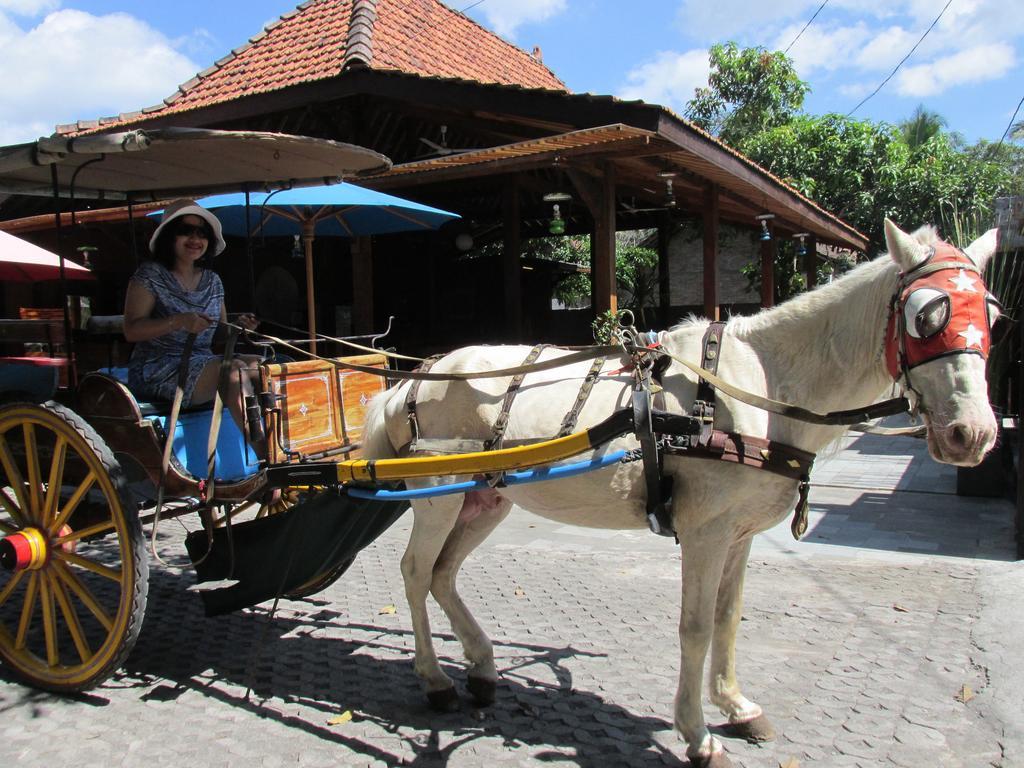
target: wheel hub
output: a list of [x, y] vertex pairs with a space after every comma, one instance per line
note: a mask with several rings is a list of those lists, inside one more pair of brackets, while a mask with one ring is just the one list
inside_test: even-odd
[[0, 567], [8, 571], [39, 570], [44, 566], [47, 560], [47, 538], [41, 531], [35, 528], [28, 528], [0, 539]]

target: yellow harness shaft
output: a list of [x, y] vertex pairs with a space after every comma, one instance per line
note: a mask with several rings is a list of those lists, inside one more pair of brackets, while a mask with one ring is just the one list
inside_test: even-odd
[[529, 445], [520, 446], [494, 451], [469, 453], [450, 456], [433, 456], [402, 459], [358, 460], [341, 461], [337, 465], [338, 482], [358, 481], [370, 482], [408, 478], [451, 475], [469, 475], [519, 469], [563, 460], [595, 447], [590, 431], [580, 431], [567, 436]]

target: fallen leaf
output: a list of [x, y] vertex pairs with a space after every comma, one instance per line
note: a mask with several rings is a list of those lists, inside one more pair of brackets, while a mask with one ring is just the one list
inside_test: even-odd
[[395, 605], [390, 604], [383, 607], [378, 611], [378, 615], [391, 615], [396, 614], [397, 609]]
[[902, 606], [898, 604], [894, 604], [892, 609], [898, 612], [905, 613], [909, 612], [909, 609], [905, 608]]
[[520, 587], [518, 585], [515, 589], [514, 594], [517, 597], [522, 597], [526, 595], [525, 591]]
[[347, 710], [331, 718], [327, 722], [328, 725], [340, 725], [352, 721], [353, 715], [350, 710]]
[[975, 695], [970, 686], [964, 684], [955, 696], [955, 699], [965, 704], [975, 698]]
[[799, 768], [799, 761], [795, 758], [790, 757], [786, 760], [779, 763], [779, 768]]

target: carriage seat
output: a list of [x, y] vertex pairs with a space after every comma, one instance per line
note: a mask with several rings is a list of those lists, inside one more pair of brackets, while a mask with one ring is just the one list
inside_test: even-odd
[[[108, 368], [84, 376], [79, 386], [80, 409], [86, 418], [97, 417], [102, 420], [137, 423], [148, 421], [159, 427], [160, 434], [164, 434], [169, 424], [171, 403], [164, 401], [141, 401], [127, 388], [127, 368]], [[175, 429], [173, 447], [176, 458], [194, 477], [205, 477], [207, 473], [206, 460], [207, 445], [212, 419], [212, 402], [181, 409]], [[231, 416], [225, 413], [217, 436], [216, 461], [216, 477], [220, 480], [238, 480], [256, 473], [260, 467], [252, 450], [247, 446], [244, 435]]]
[[[161, 399], [142, 400], [135, 391], [131, 391], [142, 417], [161, 416], [169, 416], [172, 408], [172, 402]], [[107, 375], [128, 387], [128, 367], [109, 367], [99, 369], [99, 373]], [[181, 407], [179, 414], [196, 413], [213, 409], [213, 401]]]

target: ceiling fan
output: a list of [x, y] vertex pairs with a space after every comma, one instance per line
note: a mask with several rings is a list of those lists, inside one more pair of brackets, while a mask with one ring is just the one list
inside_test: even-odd
[[[628, 213], [636, 213], [655, 212], [669, 210], [674, 210], [677, 206], [673, 188], [673, 180], [676, 174], [671, 171], [661, 171], [656, 175], [665, 180], [665, 185], [664, 199], [661, 205], [649, 207], [637, 207], [635, 197], [632, 204], [622, 201], [622, 205]], [[645, 188], [645, 191], [655, 195], [655, 191]]]
[[472, 151], [469, 149], [459, 149], [448, 146], [446, 138], [448, 127], [447, 125], [441, 125], [439, 141], [436, 142], [423, 136], [419, 137], [419, 141], [428, 146], [433, 151], [419, 159], [427, 159]]

